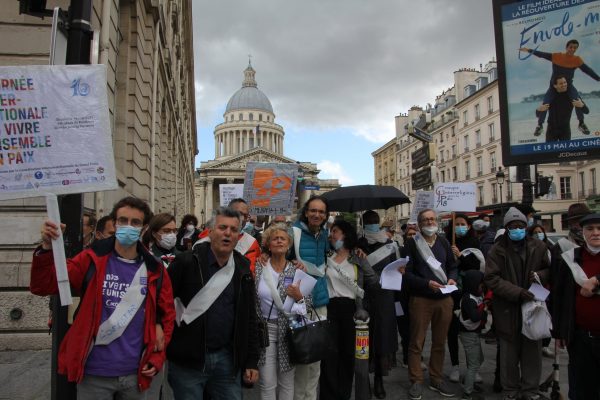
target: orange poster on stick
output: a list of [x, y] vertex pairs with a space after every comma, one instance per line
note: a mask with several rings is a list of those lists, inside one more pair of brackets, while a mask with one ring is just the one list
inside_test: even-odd
[[298, 167], [294, 164], [249, 162], [247, 165], [244, 189], [244, 198], [248, 203], [250, 207], [250, 213], [256, 215], [286, 215], [291, 213], [295, 195]]

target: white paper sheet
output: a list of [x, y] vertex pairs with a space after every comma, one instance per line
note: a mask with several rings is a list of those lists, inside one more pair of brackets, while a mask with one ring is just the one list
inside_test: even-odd
[[402, 275], [398, 269], [402, 266], [406, 265], [408, 261], [408, 258], [401, 258], [389, 264], [383, 269], [381, 274], [380, 281], [381, 286], [383, 289], [394, 290], [401, 290], [402, 284]]
[[395, 302], [395, 314], [398, 318], [398, 316], [402, 316], [404, 315], [404, 311], [400, 302]]
[[446, 286], [440, 289], [441, 293], [447, 294], [450, 293], [454, 292], [454, 291], [458, 290], [457, 286], [455, 285], [446, 285]]
[[[312, 291], [315, 285], [317, 280], [313, 277], [305, 273], [304, 271], [297, 269], [295, 273], [294, 278], [292, 284], [295, 285], [300, 280], [300, 285], [299, 289], [303, 296], [308, 296]], [[290, 312], [294, 303], [295, 303], [294, 299], [287, 295], [283, 307], [286, 312]]]
[[440, 267], [441, 265], [441, 264], [435, 257], [431, 256], [427, 259], [427, 263], [432, 267], [435, 269]]
[[[52, 245], [54, 261], [61, 306], [71, 305], [73, 303], [68, 276], [62, 231], [63, 230], [59, 229], [59, 237], [52, 241]], [[59, 225], [61, 220], [60, 215], [57, 198], [56, 194], [46, 194], [46, 205], [49, 219]]]
[[550, 293], [550, 291], [545, 288], [541, 285], [537, 283], [533, 283], [529, 289], [528, 290], [532, 293], [534, 294], [536, 300], [541, 301], [545, 301]]

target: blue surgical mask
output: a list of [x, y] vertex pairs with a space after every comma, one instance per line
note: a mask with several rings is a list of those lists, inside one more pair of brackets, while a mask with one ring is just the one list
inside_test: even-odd
[[254, 224], [250, 223], [252, 222], [247, 222], [244, 226], [242, 230], [244, 232], [248, 233], [252, 233], [252, 232], [254, 228]]
[[526, 234], [526, 232], [525, 228], [516, 228], [514, 229], [509, 229], [509, 238], [513, 241], [519, 241], [524, 239]]
[[468, 228], [467, 226], [456, 226], [455, 228], [455, 232], [456, 236], [461, 237], [465, 236], [467, 234]]
[[535, 234], [538, 239], [543, 241], [545, 239], [545, 235], [543, 232], [539, 232]]
[[534, 220], [533, 218], [529, 218], [527, 222], [528, 227], [530, 227], [534, 225]]
[[380, 231], [380, 229], [379, 224], [366, 224], [363, 229], [367, 232], [371, 232], [375, 233]]
[[334, 246], [333, 246], [336, 251], [342, 248], [343, 248], [344, 243], [343, 240], [337, 240], [334, 244]]
[[125, 247], [129, 247], [135, 244], [139, 240], [141, 229], [141, 227], [135, 227], [128, 225], [126, 226], [117, 226], [116, 233], [115, 232], [116, 239], [121, 245]]

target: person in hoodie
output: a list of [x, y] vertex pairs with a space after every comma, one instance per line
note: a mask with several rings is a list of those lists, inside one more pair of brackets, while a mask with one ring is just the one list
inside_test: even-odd
[[478, 270], [469, 270], [464, 273], [462, 280], [463, 293], [460, 303], [460, 312], [457, 314], [460, 322], [460, 328], [459, 337], [464, 349], [467, 366], [467, 370], [464, 379], [462, 400], [469, 400], [477, 398], [472, 392], [480, 392], [481, 388], [476, 383], [476, 376], [483, 362], [483, 353], [480, 338], [481, 331], [487, 320], [487, 308], [484, 302], [483, 295], [484, 291], [483, 286], [483, 273]]
[[[367, 291], [366, 298], [366, 308], [370, 316], [370, 365], [374, 373], [374, 380], [373, 391], [376, 398], [381, 399], [387, 397], [383, 383], [383, 376], [387, 376], [392, 364], [392, 356], [398, 350], [397, 327], [394, 300], [394, 291], [375, 287]], [[396, 243], [389, 239], [385, 231], [380, 229], [380, 217], [375, 211], [369, 210], [362, 215], [364, 236], [359, 241], [358, 247], [368, 255], [367, 260], [379, 278], [384, 267], [399, 257], [399, 249]]]

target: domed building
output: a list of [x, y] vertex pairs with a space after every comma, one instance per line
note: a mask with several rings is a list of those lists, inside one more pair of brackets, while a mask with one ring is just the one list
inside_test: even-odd
[[[215, 160], [203, 161], [197, 171], [196, 184], [196, 214], [201, 222], [206, 222], [214, 209], [220, 205], [220, 197], [219, 184], [244, 184], [246, 164], [250, 161], [298, 164], [299, 176], [304, 177], [303, 184], [297, 186], [297, 196], [300, 207], [313, 194], [323, 193], [339, 186], [338, 179], [326, 180], [317, 179], [319, 171], [315, 163], [297, 161], [284, 156], [284, 141], [285, 133], [283, 127], [275, 122], [275, 114], [270, 100], [258, 87], [255, 77], [256, 72], [250, 63], [244, 71], [244, 78], [241, 88], [232, 95], [228, 102], [223, 116], [224, 121], [214, 128], [214, 144]], [[304, 190], [308, 187], [315, 190]]]

